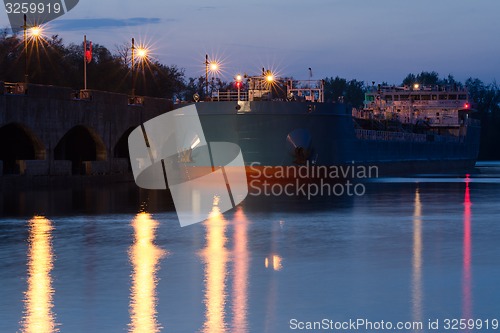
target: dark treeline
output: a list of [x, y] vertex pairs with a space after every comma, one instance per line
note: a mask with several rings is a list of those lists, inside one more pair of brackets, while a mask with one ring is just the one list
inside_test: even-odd
[[[30, 83], [53, 85], [71, 87], [75, 89], [82, 89], [84, 85], [83, 80], [83, 44], [74, 44], [64, 45], [62, 39], [55, 35], [49, 38], [41, 39], [36, 43], [30, 40], [28, 50], [28, 70]], [[101, 45], [94, 43], [92, 61], [87, 67], [87, 81], [89, 89], [102, 90], [123, 93], [130, 93], [132, 89], [132, 73], [130, 67], [130, 57], [125, 54], [126, 49], [118, 47], [116, 54], [112, 54], [108, 49]], [[174, 66], [166, 66], [154, 60], [149, 60], [142, 65], [138, 63], [135, 73], [136, 77], [135, 89], [138, 95], [144, 95], [170, 98], [184, 91], [184, 71]], [[24, 82], [25, 60], [23, 35], [8, 35], [7, 30], [3, 30], [0, 34], [0, 80], [8, 82]]]
[[[451, 74], [442, 79], [437, 72], [424, 72], [417, 74], [408, 74], [402, 81], [402, 85], [412, 85], [416, 83], [423, 85], [446, 85], [468, 89], [474, 108], [478, 111], [472, 116], [481, 120], [482, 125], [480, 159], [500, 159], [500, 88], [496, 82], [486, 84], [476, 78], [469, 78], [464, 83], [456, 81]], [[83, 44], [64, 45], [62, 39], [55, 35], [35, 43], [30, 41], [28, 49], [29, 81], [33, 83], [72, 87], [76, 89], [83, 89]], [[155, 60], [151, 60], [137, 66], [135, 71], [136, 79], [135, 88], [136, 94], [157, 97], [192, 100], [194, 94], [198, 93], [203, 100], [206, 96], [206, 82], [204, 76], [185, 79], [184, 70], [174, 65], [167, 66]], [[130, 47], [126, 45], [117, 46], [114, 54], [100, 44], [93, 44], [93, 60], [87, 67], [87, 80], [89, 89], [109, 91], [129, 94], [132, 90], [132, 76], [130, 60]], [[0, 34], [0, 81], [13, 82], [24, 82], [25, 55], [22, 35], [10, 35], [5, 28]], [[362, 107], [365, 93], [370, 86], [361, 81], [336, 77], [324, 78], [325, 98], [326, 102], [343, 101], [357, 107]], [[209, 91], [234, 89], [233, 82], [226, 82], [216, 78], [209, 78]], [[388, 85], [383, 81], [381, 85]]]

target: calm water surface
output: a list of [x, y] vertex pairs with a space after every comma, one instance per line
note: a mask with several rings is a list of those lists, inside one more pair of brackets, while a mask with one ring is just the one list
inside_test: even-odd
[[[319, 198], [309, 201], [302, 198], [249, 198], [238, 209], [219, 215], [215, 206], [213, 216], [203, 223], [181, 228], [164, 192], [139, 192], [132, 183], [106, 189], [25, 192], [14, 195], [4, 193], [0, 208], [4, 215], [0, 220], [0, 332], [291, 332], [289, 320], [319, 321], [325, 318], [337, 321], [362, 318], [372, 321], [422, 321], [450, 318], [500, 319], [500, 163], [482, 163], [470, 177], [462, 175], [438, 175], [380, 179], [368, 183], [365, 196], [352, 198]], [[484, 328], [458, 332], [489, 331]], [[393, 332], [412, 332], [416, 330], [393, 330]]]

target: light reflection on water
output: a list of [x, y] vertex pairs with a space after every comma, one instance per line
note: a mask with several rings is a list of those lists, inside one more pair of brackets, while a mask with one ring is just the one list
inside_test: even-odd
[[54, 304], [53, 301], [54, 290], [52, 284], [51, 272], [54, 264], [52, 245], [52, 234], [53, 227], [51, 221], [43, 217], [36, 216], [29, 221], [29, 230], [30, 234], [29, 239], [28, 264], [28, 278], [27, 280], [28, 288], [25, 294], [25, 315], [21, 323], [22, 327], [22, 332], [31, 333], [43, 333], [58, 332], [53, 311]]
[[234, 267], [234, 273], [233, 290], [234, 296], [232, 313], [233, 311], [233, 319], [232, 332], [243, 333], [248, 332], [247, 314], [248, 310], [248, 279], [250, 255], [248, 248], [248, 221], [241, 207], [238, 207], [233, 219], [234, 225], [234, 249], [233, 253]]
[[212, 211], [208, 220], [204, 223], [206, 230], [206, 247], [202, 253], [203, 260], [205, 264], [205, 297], [204, 301], [205, 307], [205, 320], [203, 332], [207, 333], [216, 332], [226, 332], [227, 326], [225, 322], [225, 308], [227, 295], [226, 286], [226, 282], [228, 254], [226, 247], [226, 243], [227, 239], [225, 235], [226, 227], [228, 222], [225, 219], [217, 205], [217, 201], [214, 197], [214, 203]]
[[472, 243], [471, 220], [471, 206], [472, 204], [470, 196], [469, 177], [466, 177], [466, 184], [464, 200], [463, 234], [463, 283], [462, 288], [463, 298], [462, 302], [463, 306], [462, 313], [462, 318], [468, 319], [473, 318], [472, 307], [472, 292], [471, 288], [472, 284], [472, 273], [471, 269], [472, 261]]
[[131, 322], [129, 325], [129, 332], [134, 333], [149, 333], [160, 332], [161, 328], [160, 324], [158, 323], [156, 306], [157, 302], [156, 287], [158, 282], [157, 273], [161, 258], [165, 256], [166, 252], [155, 245], [154, 241], [156, 237], [155, 233], [159, 223], [153, 219], [150, 214], [142, 212], [138, 214], [132, 222], [134, 230], [134, 243], [131, 247], [129, 252], [130, 260], [133, 266], [132, 277], [132, 283], [130, 301], [130, 310]]
[[[367, 195], [359, 198], [332, 198], [310, 201], [294, 198], [267, 199], [260, 202], [249, 200], [235, 210], [221, 214], [216, 204], [209, 220], [186, 228], [179, 228], [173, 212], [154, 210], [148, 200], [149, 213], [112, 215], [97, 215], [93, 218], [58, 216], [49, 220], [39, 217], [31, 218], [26, 229], [26, 220], [2, 218], [0, 225], [0, 285], [6, 286], [0, 304], [0, 332], [54, 332], [58, 331], [85, 332], [85, 327], [79, 324], [92, 320], [93, 332], [127, 331], [134, 332], [198, 332], [209, 333], [288, 332], [288, 319], [296, 317], [305, 321], [326, 317], [341, 320], [360, 315], [372, 320], [412, 320], [425, 322], [430, 318], [456, 317], [471, 318], [496, 316], [500, 308], [497, 301], [500, 294], [495, 286], [500, 276], [500, 208], [497, 204], [500, 193], [498, 182], [479, 181], [472, 177], [411, 178], [367, 184]], [[92, 251], [92, 270], [87, 275], [85, 256]], [[93, 297], [89, 297], [84, 289], [92, 278]], [[28, 253], [28, 275], [24, 262]]]
[[415, 192], [415, 194], [413, 221], [413, 276], [412, 287], [413, 309], [413, 319], [416, 323], [422, 321], [422, 304], [423, 300], [422, 289], [422, 217], [422, 206], [418, 186]]

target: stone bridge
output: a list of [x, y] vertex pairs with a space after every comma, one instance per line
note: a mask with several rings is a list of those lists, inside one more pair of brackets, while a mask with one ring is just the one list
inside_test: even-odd
[[128, 156], [128, 136], [132, 130], [143, 122], [173, 108], [172, 102], [165, 99], [143, 97], [132, 100], [127, 95], [98, 91], [75, 91], [69, 88], [37, 85], [11, 84], [0, 82], [0, 175], [14, 174], [27, 175], [70, 175], [113, 174], [126, 173], [130, 170]]

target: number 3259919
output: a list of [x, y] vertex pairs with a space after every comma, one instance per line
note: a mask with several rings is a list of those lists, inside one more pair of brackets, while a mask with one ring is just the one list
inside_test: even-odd
[[36, 14], [58, 14], [62, 11], [61, 4], [57, 2], [55, 3], [33, 3], [35, 2], [27, 3], [11, 3], [7, 2], [5, 5], [7, 14], [29, 14], [27, 13]]

